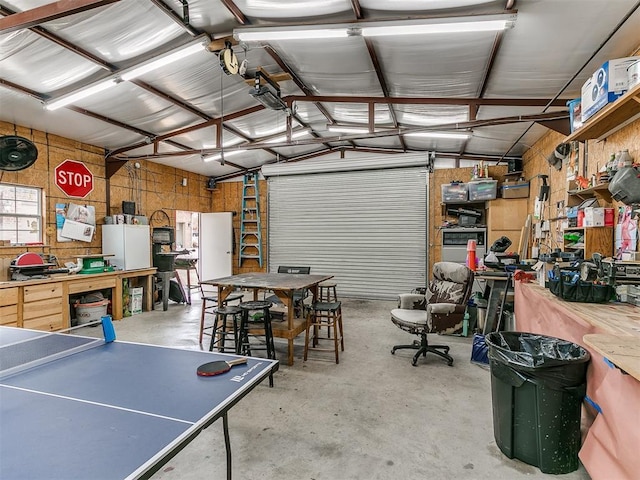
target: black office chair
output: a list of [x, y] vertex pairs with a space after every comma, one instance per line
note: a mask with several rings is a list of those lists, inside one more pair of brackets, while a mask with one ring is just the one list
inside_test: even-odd
[[[293, 304], [296, 317], [300, 317], [304, 312], [304, 300], [308, 295], [308, 290], [303, 289], [293, 291]], [[310, 274], [310, 266], [279, 266], [277, 273], [298, 274]], [[272, 295], [264, 299], [271, 302], [274, 304], [282, 306], [282, 302], [276, 295]]]

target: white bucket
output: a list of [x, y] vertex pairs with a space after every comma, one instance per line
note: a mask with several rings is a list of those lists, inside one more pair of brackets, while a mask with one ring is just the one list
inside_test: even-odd
[[76, 317], [77, 323], [78, 325], [100, 320], [102, 316], [106, 315], [109, 302], [110, 300], [106, 299], [101, 301], [92, 303], [86, 303], [82, 304], [78, 302], [75, 303]]

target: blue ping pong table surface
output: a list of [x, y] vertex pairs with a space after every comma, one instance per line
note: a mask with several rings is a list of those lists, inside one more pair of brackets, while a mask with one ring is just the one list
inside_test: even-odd
[[[235, 366], [228, 372], [214, 377], [201, 377], [196, 374], [197, 366], [210, 361], [237, 358], [231, 355], [116, 341], [74, 353], [59, 359], [5, 376], [0, 381], [0, 479], [103, 479], [148, 478], [190, 441], [203, 429], [228, 412], [230, 408], [277, 368], [278, 361], [249, 357], [247, 364]], [[24, 352], [26, 341], [40, 342], [46, 349], [59, 342], [69, 342], [69, 337], [91, 341], [96, 339], [0, 326], [0, 362], [6, 366], [12, 362], [16, 352]], [[224, 469], [225, 458], [221, 457], [212, 467]]]

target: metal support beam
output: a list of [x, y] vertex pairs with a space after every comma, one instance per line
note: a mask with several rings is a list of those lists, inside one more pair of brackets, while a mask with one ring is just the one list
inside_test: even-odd
[[30, 28], [43, 23], [86, 11], [120, 1], [121, 0], [62, 0], [14, 14], [8, 16], [0, 19], [0, 33], [7, 33], [18, 30]]

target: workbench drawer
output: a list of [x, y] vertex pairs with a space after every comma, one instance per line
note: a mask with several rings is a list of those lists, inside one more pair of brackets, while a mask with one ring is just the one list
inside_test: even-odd
[[0, 325], [13, 326], [17, 326], [18, 314], [18, 308], [17, 303], [16, 305], [0, 306]]
[[12, 287], [10, 288], [6, 288], [0, 289], [0, 306], [13, 305], [18, 303], [18, 299], [19, 291], [18, 287]]
[[57, 314], [55, 315], [50, 315], [28, 320], [23, 320], [23, 328], [50, 331], [54, 331], [62, 329], [68, 327], [63, 324], [63, 319], [61, 314]]
[[110, 289], [114, 288], [117, 279], [113, 277], [106, 278], [84, 279], [80, 281], [75, 280], [68, 283], [68, 290], [69, 294], [83, 293], [98, 290], [106, 289]]
[[23, 302], [25, 305], [32, 302], [48, 299], [56, 299], [57, 303], [61, 303], [62, 293], [62, 283], [47, 283], [47, 284], [27, 286], [23, 287]]
[[23, 320], [25, 324], [27, 320], [29, 320], [41, 317], [47, 317], [51, 315], [57, 315], [62, 317], [62, 310], [63, 306], [60, 298], [50, 298], [50, 299], [35, 301], [23, 304]]

